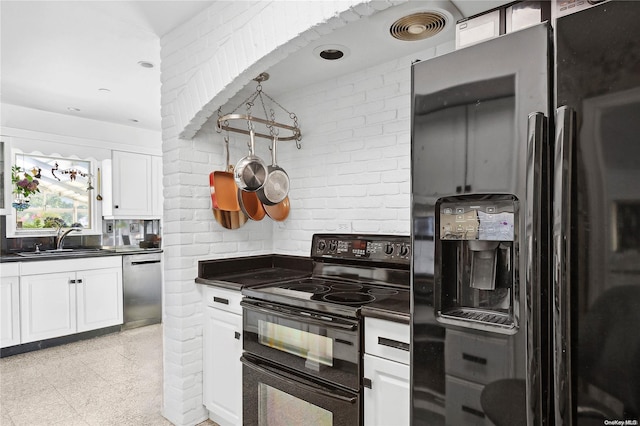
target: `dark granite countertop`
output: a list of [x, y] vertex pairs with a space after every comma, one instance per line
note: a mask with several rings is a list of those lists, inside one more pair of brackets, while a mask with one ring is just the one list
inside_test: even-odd
[[310, 258], [306, 257], [273, 254], [269, 255], [263, 255], [200, 261], [198, 265], [198, 276], [195, 280], [196, 283], [220, 287], [239, 291], [244, 287], [297, 278], [310, 275], [312, 271], [312, 262]]
[[33, 253], [26, 256], [22, 256], [15, 253], [8, 253], [0, 255], [0, 263], [19, 262], [44, 261], [66, 259], [74, 259], [92, 257], [116, 256], [155, 253], [161, 253], [163, 249], [157, 248], [144, 249], [142, 248], [108, 247], [109, 248], [99, 247], [92, 248], [76, 248], [77, 252], [64, 252], [52, 254], [48, 254], [44, 252], [40, 254]]

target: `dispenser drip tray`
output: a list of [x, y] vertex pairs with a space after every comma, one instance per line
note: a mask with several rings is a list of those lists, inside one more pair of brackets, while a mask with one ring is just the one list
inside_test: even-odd
[[508, 314], [492, 311], [489, 312], [484, 310], [467, 308], [459, 308], [457, 309], [453, 309], [442, 313], [442, 317], [446, 318], [446, 317], [462, 319], [470, 321], [495, 324], [495, 325], [509, 327], [514, 327], [515, 325], [513, 318]]

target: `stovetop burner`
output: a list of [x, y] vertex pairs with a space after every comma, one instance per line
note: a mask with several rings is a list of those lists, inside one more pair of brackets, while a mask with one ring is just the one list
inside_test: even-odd
[[353, 292], [337, 292], [324, 295], [322, 300], [333, 302], [350, 305], [361, 305], [369, 303], [374, 301], [377, 298], [371, 294], [367, 293]]
[[332, 289], [327, 286], [310, 282], [308, 283], [297, 283], [289, 284], [278, 286], [280, 288], [302, 292], [306, 293], [319, 294], [323, 294], [328, 292]]

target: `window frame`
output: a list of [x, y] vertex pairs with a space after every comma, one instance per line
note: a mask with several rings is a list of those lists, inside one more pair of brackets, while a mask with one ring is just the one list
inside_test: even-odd
[[[16, 223], [17, 217], [16, 210], [11, 205], [13, 186], [9, 175], [5, 182], [5, 191], [9, 192], [10, 202], [7, 209], [11, 211], [7, 216], [6, 225], [7, 237], [30, 237], [51, 236], [56, 234], [56, 230], [51, 228], [18, 228]], [[92, 157], [86, 158], [81, 158], [77, 156], [66, 156], [55, 153], [46, 154], [39, 151], [25, 152], [17, 148], [11, 148], [11, 155], [9, 161], [10, 165], [9, 169], [15, 165], [17, 157], [22, 156], [36, 156], [88, 162], [90, 166], [90, 173], [95, 176], [99, 165], [99, 161]], [[89, 228], [82, 228], [81, 232], [74, 235], [102, 235], [101, 225], [102, 215], [101, 207], [93, 195], [96, 190], [92, 190], [92, 194], [89, 198], [90, 218]], [[95, 178], [92, 181], [95, 187]]]

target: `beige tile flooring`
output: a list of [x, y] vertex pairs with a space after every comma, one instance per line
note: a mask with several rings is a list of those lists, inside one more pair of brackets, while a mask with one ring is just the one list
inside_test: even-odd
[[[40, 425], [83, 426], [139, 425], [160, 426], [173, 424], [160, 415], [162, 399], [162, 325], [152, 325], [70, 344], [0, 359], [0, 426], [36, 426]], [[208, 420], [201, 425], [215, 425]]]

